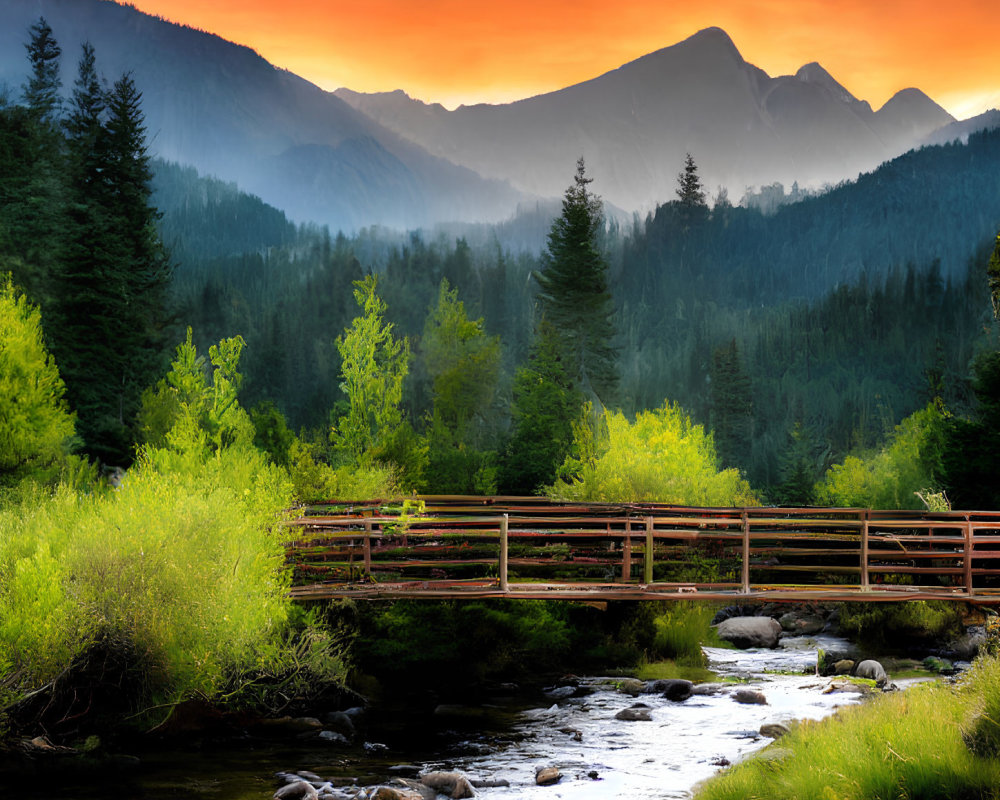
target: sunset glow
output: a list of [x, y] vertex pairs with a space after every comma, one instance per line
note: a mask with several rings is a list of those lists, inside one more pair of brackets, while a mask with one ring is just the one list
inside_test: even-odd
[[720, 0], [711, 4], [669, 4], [659, 0], [625, 0], [617, 5], [593, 0], [515, 0], [486, 4], [456, 0], [283, 0], [212, 0], [132, 0], [138, 9], [215, 33], [227, 39], [250, 46], [268, 60], [331, 90], [342, 86], [366, 92], [402, 89], [414, 97], [452, 107], [464, 103], [512, 101], [587, 80], [643, 55], [679, 41], [708, 26], [720, 26], [730, 34], [745, 59], [773, 75], [792, 73], [805, 63], [818, 61], [855, 96], [879, 107], [900, 89], [916, 85], [960, 119], [1000, 105], [1000, 60], [996, 53], [995, 31], [1000, 30], [1000, 4], [993, 0], [882, 0]]

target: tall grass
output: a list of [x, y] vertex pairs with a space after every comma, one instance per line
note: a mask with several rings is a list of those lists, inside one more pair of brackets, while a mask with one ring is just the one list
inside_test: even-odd
[[704, 666], [706, 662], [702, 650], [702, 645], [714, 642], [713, 630], [710, 625], [717, 608], [709, 604], [689, 602], [671, 602], [662, 604], [654, 619], [655, 631], [650, 657], [657, 659], [671, 659], [683, 666]]
[[868, 704], [841, 709], [836, 716], [817, 722], [803, 722], [773, 747], [771, 757], [754, 757], [701, 786], [696, 794], [697, 800], [748, 800], [752, 798], [784, 799], [817, 798], [825, 800], [918, 800], [934, 798], [1000, 798], [1000, 762], [994, 757], [985, 758], [972, 753], [963, 738], [989, 697], [1000, 698], [1000, 662], [991, 658], [981, 660], [970, 677], [958, 686], [939, 683], [918, 685], [904, 692], [880, 696]]

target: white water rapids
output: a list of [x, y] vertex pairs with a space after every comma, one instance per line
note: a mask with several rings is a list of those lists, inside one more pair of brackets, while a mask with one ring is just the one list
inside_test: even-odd
[[[451, 765], [472, 777], [509, 780], [509, 787], [477, 789], [477, 796], [488, 798], [603, 800], [610, 798], [690, 798], [692, 787], [720, 770], [725, 763], [734, 762], [773, 741], [757, 734], [763, 723], [822, 718], [834, 712], [837, 707], [858, 702], [860, 695], [853, 693], [823, 693], [830, 680], [810, 674], [782, 674], [814, 668], [818, 649], [844, 651], [852, 647], [843, 639], [821, 636], [784, 638], [776, 650], [737, 651], [706, 647], [710, 668], [722, 677], [731, 676], [749, 681], [732, 686], [759, 689], [766, 697], [767, 705], [736, 703], [729, 691], [710, 696], [693, 696], [683, 702], [673, 702], [653, 693], [632, 697], [617, 691], [607, 679], [581, 679], [581, 683], [596, 690], [590, 695], [523, 712], [516, 723], [513, 741], [484, 754], [451, 761]], [[618, 721], [615, 713], [638, 702], [648, 704], [653, 721]], [[537, 768], [555, 766], [564, 774], [557, 786], [536, 786], [534, 778]], [[579, 742], [574, 739], [573, 731], [580, 731]]]

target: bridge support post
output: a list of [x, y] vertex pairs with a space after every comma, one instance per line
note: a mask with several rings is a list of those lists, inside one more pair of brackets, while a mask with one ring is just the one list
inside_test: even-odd
[[973, 533], [972, 524], [967, 514], [964, 529], [964, 581], [967, 594], [970, 598], [974, 596], [973, 574], [972, 569], [973, 543]]
[[365, 577], [370, 579], [371, 575], [371, 545], [372, 523], [371, 519], [365, 519], [365, 532], [363, 544], [363, 553]]
[[[631, 576], [631, 518], [626, 520], [625, 534], [623, 544], [622, 581], [626, 583], [630, 582]], [[609, 524], [609, 535], [610, 533], [610, 522]]]
[[509, 516], [506, 512], [501, 519], [500, 528], [500, 539], [499, 562], [498, 572], [499, 574], [499, 587], [501, 591], [505, 593], [509, 591], [508, 582], [508, 536]]
[[644, 561], [643, 580], [644, 584], [648, 585], [653, 583], [653, 539], [654, 521], [652, 516], [646, 517], [645, 532], [645, 546]]
[[861, 525], [860, 580], [861, 591], [870, 591], [869, 560], [869, 510], [865, 510], [862, 514]]
[[741, 592], [744, 594], [750, 594], [750, 526], [748, 513], [745, 509], [741, 515], [742, 527], [741, 578]]

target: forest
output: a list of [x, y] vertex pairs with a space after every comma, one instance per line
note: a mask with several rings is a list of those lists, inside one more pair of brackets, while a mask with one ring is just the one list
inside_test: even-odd
[[[608, 214], [583, 160], [567, 168], [568, 189], [553, 214], [544, 203], [501, 225], [404, 232], [370, 228], [348, 234], [299, 224], [232, 185], [150, 157], [140, 88], [127, 73], [107, 84], [93, 48], [84, 45], [71, 88], [64, 92], [59, 43], [43, 19], [29, 33], [25, 84], [0, 102], [0, 706], [0, 718], [58, 721], [78, 718], [80, 675], [125, 675], [100, 708], [154, 722], [157, 712], [193, 695], [270, 708], [314, 684], [344, 682], [348, 657], [329, 622], [290, 603], [280, 521], [293, 505], [328, 499], [401, 498], [411, 493], [546, 494], [568, 499], [738, 506], [767, 503], [892, 507], [1000, 508], [1000, 350], [996, 318], [1000, 297], [1000, 129], [908, 154], [849, 184], [772, 209], [731, 205], [720, 192], [711, 205], [690, 155], [657, 210], [628, 224]], [[536, 609], [509, 614], [515, 620], [553, 612]]]

